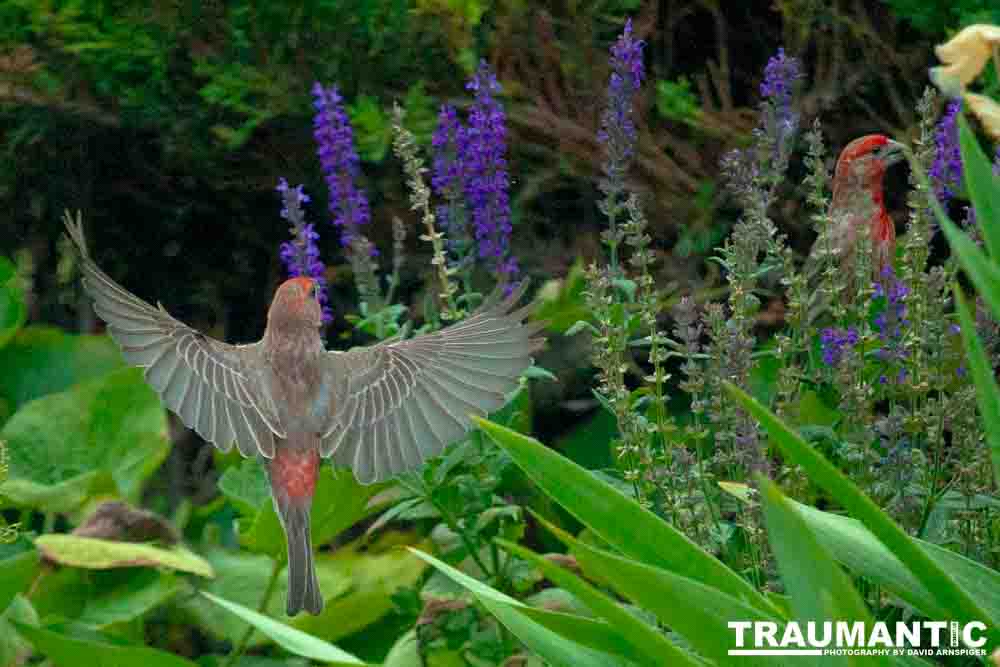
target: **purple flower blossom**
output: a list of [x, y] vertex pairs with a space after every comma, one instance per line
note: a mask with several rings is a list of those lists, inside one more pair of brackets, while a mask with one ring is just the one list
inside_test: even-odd
[[310, 197], [303, 192], [301, 184], [291, 189], [285, 178], [281, 178], [276, 189], [282, 197], [281, 217], [291, 223], [290, 232], [293, 237], [291, 241], [281, 243], [279, 250], [280, 257], [286, 266], [289, 277], [309, 277], [320, 287], [318, 299], [322, 308], [322, 319], [325, 324], [333, 320], [328, 304], [328, 296], [326, 290], [325, 267], [320, 258], [320, 252], [316, 244], [319, 237], [312, 224], [305, 222], [302, 205], [310, 201]]
[[642, 56], [644, 41], [634, 39], [631, 19], [627, 19], [622, 33], [611, 49], [611, 64], [612, 68], [607, 91], [607, 106], [602, 116], [598, 139], [604, 146], [607, 158], [603, 167], [606, 178], [601, 189], [614, 197], [624, 188], [624, 174], [633, 155], [637, 133], [633, 118], [633, 100], [644, 80], [644, 68]]
[[839, 365], [846, 351], [857, 345], [859, 338], [856, 328], [850, 327], [846, 329], [836, 328], [826, 328], [821, 333], [821, 346], [823, 363], [829, 367], [835, 367]]
[[470, 108], [464, 154], [458, 154], [465, 177], [465, 192], [479, 257], [493, 262], [500, 280], [512, 281], [518, 270], [516, 259], [509, 255], [509, 242], [511, 230], [509, 195], [506, 154], [506, 127], [504, 111], [495, 96], [500, 90], [500, 86], [486, 62], [481, 60], [479, 68], [466, 87], [476, 95]]
[[934, 137], [935, 143], [935, 153], [933, 162], [929, 170], [929, 175], [936, 195], [943, 206], [947, 206], [948, 202], [954, 197], [962, 182], [962, 166], [958, 134], [957, 118], [961, 108], [961, 99], [955, 99], [948, 104], [945, 113], [939, 121], [936, 128]]
[[885, 306], [882, 312], [876, 316], [874, 322], [879, 331], [879, 337], [882, 342], [882, 348], [875, 354], [884, 361], [901, 360], [907, 356], [906, 351], [902, 346], [902, 338], [904, 329], [908, 326], [906, 299], [910, 292], [909, 288], [902, 282], [896, 279], [891, 267], [885, 267], [879, 280], [873, 284], [874, 298], [885, 298]]
[[438, 124], [432, 136], [433, 161], [432, 165], [431, 184], [435, 193], [446, 202], [436, 208], [436, 217], [439, 228], [445, 231], [449, 250], [462, 256], [461, 265], [468, 265], [474, 260], [473, 256], [464, 254], [463, 250], [472, 246], [466, 223], [465, 191], [467, 180], [467, 174], [465, 164], [468, 151], [469, 134], [453, 106], [442, 105], [438, 118]]
[[763, 127], [759, 128], [755, 133], [766, 133], [772, 146], [772, 158], [781, 165], [790, 155], [792, 140], [798, 130], [799, 114], [792, 108], [792, 100], [795, 84], [803, 77], [800, 61], [793, 57], [787, 57], [783, 48], [779, 48], [777, 55], [769, 59], [764, 71], [764, 78], [760, 85], [760, 94], [762, 98], [762, 115]]
[[312, 90], [316, 112], [314, 119], [314, 137], [317, 143], [317, 152], [330, 194], [329, 209], [333, 217], [332, 223], [341, 228], [341, 246], [350, 247], [353, 236], [360, 233], [359, 226], [369, 223], [370, 215], [368, 202], [362, 190], [356, 188], [355, 181], [359, 173], [359, 159], [354, 147], [353, 134], [349, 119], [342, 104], [343, 100], [336, 86], [325, 88], [317, 81]]

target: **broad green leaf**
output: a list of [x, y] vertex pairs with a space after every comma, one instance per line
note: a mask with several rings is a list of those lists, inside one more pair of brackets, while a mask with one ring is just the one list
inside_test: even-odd
[[[557, 536], [566, 543], [586, 574], [606, 583], [629, 600], [654, 614], [661, 623], [683, 637], [698, 654], [721, 664], [731, 664], [735, 662], [727, 653], [735, 647], [735, 632], [728, 627], [730, 620], [771, 621], [781, 626], [785, 619], [775, 614], [767, 614], [739, 599], [702, 583], [660, 568], [595, 548], [558, 531]], [[739, 664], [779, 665], [784, 664], [795, 665], [795, 661], [784, 661], [777, 657], [741, 656], [738, 660]]]
[[[766, 479], [760, 478], [762, 500], [769, 542], [777, 560], [781, 579], [790, 598], [795, 620], [802, 624], [811, 621], [862, 621], [870, 625], [872, 619], [865, 604], [847, 576], [824, 548], [808, 525], [773, 483]], [[888, 658], [880, 656], [845, 656], [816, 656], [806, 662], [818, 664], [864, 665], [889, 663]]]
[[218, 483], [219, 489], [234, 505], [239, 512], [247, 516], [254, 517], [271, 502], [270, 492], [266, 474], [263, 467], [257, 459], [242, 459], [234, 465], [229, 466], [219, 478]]
[[167, 652], [142, 646], [127, 644], [116, 638], [81, 628], [65, 625], [54, 625], [39, 629], [22, 623], [13, 622], [14, 627], [33, 645], [38, 652], [48, 657], [57, 665], [86, 665], [90, 667], [197, 667], [195, 663]]
[[31, 325], [20, 329], [0, 350], [0, 368], [5, 369], [0, 375], [0, 424], [27, 402], [45, 395], [63, 391], [79, 382], [101, 376], [124, 365], [120, 352], [108, 336], [71, 335], [53, 327]]
[[959, 138], [962, 161], [962, 173], [965, 185], [976, 214], [977, 224], [982, 233], [988, 253], [995, 263], [1000, 261], [1000, 180], [994, 176], [991, 163], [983, 151], [963, 114], [959, 116]]
[[118, 584], [110, 587], [98, 586], [94, 593], [87, 598], [82, 614], [78, 619], [80, 623], [99, 628], [132, 621], [169, 600], [181, 590], [181, 582], [176, 574], [147, 569], [128, 570], [128, 576]]
[[552, 665], [570, 667], [583, 666], [623, 665], [627, 663], [611, 655], [590, 649], [556, 633], [527, 615], [530, 608], [424, 552], [410, 548], [413, 554], [431, 565], [451, 579], [465, 588], [512, 633], [529, 648]]
[[7, 608], [16, 594], [26, 591], [29, 585], [38, 573], [40, 560], [38, 552], [33, 549], [0, 560], [0, 612]]
[[1000, 633], [996, 628], [998, 619], [989, 617], [978, 603], [911, 538], [854, 484], [769, 410], [731, 383], [724, 382], [726, 392], [765, 427], [771, 437], [772, 443], [778, 447], [789, 461], [801, 466], [812, 482], [826, 491], [867, 527], [884, 544], [888, 547], [928, 590], [932, 591], [941, 609], [947, 613], [948, 619], [965, 622], [990, 620], [988, 632], [991, 647], [1000, 642]]
[[111, 473], [106, 470], [92, 470], [55, 484], [43, 484], [24, 478], [9, 479], [0, 484], [0, 497], [5, 503], [20, 507], [29, 507], [42, 512], [69, 513], [78, 509], [89, 500], [101, 496], [117, 496], [119, 492], [118, 487]]
[[[844, 516], [829, 513], [792, 501], [788, 501], [810, 527], [824, 548], [847, 568], [890, 591], [929, 618], [943, 618], [947, 613], [940, 608], [935, 598], [887, 547], [857, 520]], [[1000, 618], [1000, 573], [952, 551], [921, 540], [914, 541], [965, 589], [977, 591], [977, 600], [992, 618]]]
[[301, 630], [333, 642], [360, 631], [378, 621], [396, 608], [391, 597], [401, 589], [414, 586], [422, 579], [426, 565], [402, 547], [421, 546], [426, 543], [415, 533], [387, 531], [372, 542], [362, 539], [340, 546], [330, 555], [320, 554], [317, 559], [318, 567], [326, 568], [348, 580], [348, 590], [332, 595], [323, 589], [326, 605], [319, 616], [303, 615], [296, 617], [293, 625]]
[[610, 625], [627, 643], [626, 650], [619, 652], [624, 657], [639, 664], [656, 665], [668, 660], [669, 664], [699, 665], [698, 661], [675, 645], [656, 629], [633, 615], [615, 601], [593, 587], [574, 574], [530, 551], [510, 542], [498, 540], [501, 545], [510, 552], [534, 564], [553, 583], [573, 593], [595, 614], [605, 619]]
[[339, 664], [360, 665], [365, 664], [354, 656], [323, 640], [280, 622], [242, 605], [219, 597], [203, 591], [201, 595], [242, 619], [273, 640], [279, 645], [291, 653], [330, 664]]
[[557, 502], [609, 544], [641, 562], [657, 566], [703, 583], [744, 601], [766, 615], [781, 615], [752, 585], [667, 523], [589, 472], [533, 439], [486, 420], [474, 417], [475, 422], [500, 446], [507, 451], [532, 480]]
[[[202, 590], [252, 609], [258, 609], [265, 592], [274, 561], [266, 555], [214, 548], [205, 552], [204, 556], [216, 572], [216, 577], [202, 586]], [[183, 601], [182, 606], [193, 618], [195, 624], [208, 634], [218, 639], [238, 641], [249, 627], [246, 622], [232, 615], [219, 613], [216, 607], [198, 595]], [[351, 587], [350, 578], [331, 568], [324, 562], [317, 562], [317, 577], [325, 599], [348, 593]], [[292, 621], [286, 614], [287, 576], [283, 569], [278, 574], [266, 614], [287, 623]], [[251, 647], [265, 643], [267, 638], [256, 632], [249, 643]]]
[[586, 305], [583, 293], [586, 288], [586, 282], [583, 262], [578, 260], [573, 264], [565, 278], [549, 280], [540, 287], [537, 298], [539, 303], [533, 317], [538, 320], [550, 322], [546, 328], [554, 333], [565, 333], [578, 321], [591, 321], [592, 317]]
[[[1000, 388], [997, 383], [992, 363], [988, 358], [975, 326], [975, 320], [966, 302], [960, 287], [955, 286], [954, 291], [964, 345], [971, 374], [976, 386], [977, 401], [985, 430], [986, 440], [990, 449], [995, 481], [1000, 484]], [[995, 232], [1000, 236], [1000, 228]]]
[[[27, 313], [24, 296], [16, 281], [14, 264], [5, 257], [0, 256], [0, 348], [7, 344], [25, 322]], [[3, 410], [0, 408], [0, 422], [3, 418]]]
[[15, 660], [31, 651], [31, 645], [16, 630], [11, 622], [16, 622], [32, 626], [38, 626], [38, 615], [28, 600], [19, 593], [4, 610], [0, 611], [0, 665], [6, 666], [20, 664]]
[[122, 542], [65, 534], [48, 534], [36, 538], [35, 544], [45, 557], [66, 566], [88, 569], [103, 569], [129, 567], [162, 567], [195, 574], [208, 578], [215, 576], [212, 566], [205, 559], [181, 546], [166, 548], [143, 543]]
[[109, 470], [126, 500], [138, 504], [144, 481], [159, 467], [169, 450], [166, 415], [155, 393], [144, 383], [141, 370], [132, 368], [118, 371], [77, 385], [67, 391], [38, 399], [20, 409], [0, 430], [0, 438], [7, 441], [10, 460], [10, 480], [26, 479], [39, 484], [53, 486], [96, 470]]

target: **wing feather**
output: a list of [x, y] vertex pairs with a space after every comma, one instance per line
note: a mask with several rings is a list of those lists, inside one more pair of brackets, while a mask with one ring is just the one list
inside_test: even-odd
[[545, 323], [524, 323], [532, 307], [513, 308], [523, 296], [524, 286], [505, 299], [492, 299], [469, 318], [446, 329], [407, 340], [392, 340], [370, 347], [326, 354], [323, 382], [329, 382], [329, 418], [322, 431], [321, 454], [352, 468], [362, 483], [379, 481], [416, 468], [471, 429], [470, 414], [482, 415], [500, 408], [518, 385], [520, 375], [532, 362], [531, 356], [544, 342], [537, 334]]
[[146, 380], [159, 394], [164, 405], [179, 416], [184, 423], [223, 451], [229, 451], [235, 438], [239, 450], [244, 456], [261, 455], [270, 458], [274, 453], [274, 436], [285, 437], [274, 402], [262, 379], [262, 344], [232, 346], [209, 338], [173, 318], [162, 306], [155, 307], [127, 291], [104, 273], [89, 256], [80, 218], [74, 219], [67, 214], [64, 220], [68, 234], [79, 252], [85, 289], [94, 301], [94, 310], [106, 323], [110, 335], [118, 343], [127, 362], [143, 368]]

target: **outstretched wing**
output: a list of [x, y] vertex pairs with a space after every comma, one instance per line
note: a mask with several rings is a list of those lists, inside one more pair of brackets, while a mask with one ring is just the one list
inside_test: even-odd
[[274, 437], [285, 437], [273, 400], [260, 380], [263, 367], [261, 344], [233, 346], [212, 339], [176, 320], [160, 306], [154, 307], [121, 287], [103, 272], [89, 256], [79, 214], [75, 220], [67, 213], [64, 218], [67, 232], [80, 253], [84, 287], [94, 301], [95, 312], [107, 323], [108, 331], [121, 348], [127, 363], [144, 368], [145, 379], [159, 395], [165, 406], [178, 415], [186, 425], [223, 451], [229, 451], [235, 441], [241, 454], [247, 456], [260, 454], [268, 458], [274, 456]]
[[380, 481], [417, 467], [472, 428], [469, 414], [485, 414], [501, 407], [518, 384], [519, 375], [532, 363], [531, 354], [542, 346], [543, 339], [535, 337], [545, 323], [524, 323], [531, 306], [510, 312], [525, 290], [523, 285], [504, 300], [495, 299], [467, 319], [441, 331], [401, 341], [327, 354], [324, 378], [333, 385], [329, 395], [331, 419], [323, 434], [321, 454], [353, 469], [358, 480], [365, 484]]

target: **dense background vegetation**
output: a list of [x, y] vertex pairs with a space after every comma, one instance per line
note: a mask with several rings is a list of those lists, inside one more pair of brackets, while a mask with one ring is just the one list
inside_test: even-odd
[[[740, 474], [722, 495], [698, 492], [706, 507], [667, 511], [630, 483], [613, 437], [624, 421], [590, 389], [603, 381], [591, 363], [591, 337], [563, 333], [597, 312], [584, 298], [583, 266], [603, 256], [599, 180], [606, 157], [598, 137], [609, 73], [608, 50], [630, 15], [644, 51], [647, 79], [634, 104], [638, 138], [627, 187], [642, 198], [660, 307], [730, 297], [733, 284], [712, 256], [747, 209], [725, 186], [718, 164], [727, 150], [753, 146], [762, 71], [779, 46], [802, 62], [802, 83], [794, 100], [802, 129], [823, 120], [827, 167], [845, 142], [868, 131], [927, 141], [942, 102], [920, 108], [934, 46], [968, 23], [1000, 23], [993, 2], [784, 2], [762, 3], [590, 1], [555, 3], [504, 1], [121, 2], [8, 0], [0, 6], [0, 314], [0, 437], [12, 441], [12, 477], [0, 489], [4, 519], [20, 523], [21, 539], [0, 551], [7, 563], [0, 590], [0, 665], [89, 654], [120, 663], [190, 664], [135, 648], [143, 643], [207, 664], [269, 665], [286, 653], [333, 661], [332, 647], [273, 629], [249, 636], [246, 623], [197, 591], [281, 617], [283, 542], [256, 464], [216, 453], [164, 412], [135, 371], [125, 370], [84, 299], [59, 219], [64, 208], [82, 209], [95, 259], [122, 284], [217, 338], [238, 342], [259, 338], [272, 291], [284, 274], [277, 247], [289, 235], [275, 187], [282, 176], [311, 194], [308, 215], [320, 232], [334, 317], [327, 341], [338, 349], [375, 340], [374, 329], [357, 324], [356, 274], [327, 223], [327, 193], [312, 137], [312, 83], [338, 84], [347, 104], [373, 218], [368, 235], [391, 265], [394, 216], [410, 225], [396, 298], [418, 325], [433, 317], [431, 246], [419, 240], [401, 163], [392, 153], [392, 104], [398, 101], [421, 150], [429, 150], [440, 104], [472, 105], [465, 83], [483, 58], [496, 72], [507, 117], [514, 253], [547, 300], [550, 345], [537, 361], [546, 370], [494, 421], [537, 438], [601, 477], [642, 500], [727, 566], [699, 580], [696, 564], [679, 573], [724, 591], [768, 617], [789, 617], [797, 589], [775, 570], [783, 549], [756, 532], [764, 525], [791, 541], [806, 521], [828, 538], [799, 547], [819, 559], [832, 555], [849, 568], [872, 615], [886, 619], [951, 609], [897, 571], [867, 569], [859, 551], [881, 558], [885, 538], [860, 537], [830, 515], [796, 515], [779, 492]], [[700, 563], [673, 529], [635, 522], [635, 535], [616, 535], [589, 508], [572, 510], [546, 474], [572, 475], [508, 434], [504, 451], [479, 433], [403, 484], [361, 488], [346, 474], [324, 478], [317, 500], [322, 582], [329, 606], [322, 618], [296, 618], [294, 626], [369, 661], [390, 664], [491, 664], [555, 656], [524, 638], [542, 629], [564, 640], [549, 612], [570, 612], [628, 624], [548, 565], [600, 561], [593, 546], [610, 546], [647, 567]], [[927, 501], [944, 482], [908, 479], [880, 488], [867, 455], [832, 444], [838, 401], [819, 389], [797, 397], [793, 416], [820, 429], [807, 433], [908, 532], [995, 568], [998, 537], [995, 487]], [[608, 577], [622, 564], [584, 566], [588, 576], [636, 604], [627, 608], [652, 624], [604, 635], [597, 619], [574, 637], [601, 659], [691, 648], [712, 659], [710, 632], [699, 642], [677, 617]], [[799, 255], [812, 243], [804, 139], [769, 213]], [[852, 503], [790, 463], [778, 475], [799, 501], [840, 510]], [[763, 283], [749, 330], [766, 350], [785, 315], [777, 283]], [[462, 595], [460, 585], [403, 546], [434, 553], [495, 588]], [[678, 358], [668, 360], [667, 407], [687, 429], [691, 412]], [[886, 196], [902, 233], [907, 212], [907, 173], [889, 174]], [[745, 387], [769, 399], [782, 391], [777, 367], [764, 362]], [[675, 556], [658, 561], [633, 544], [641, 526], [674, 546]], [[128, 543], [97, 554], [63, 536], [69, 531], [110, 541], [154, 542], [152, 552]], [[946, 552], [943, 566], [965, 583], [989, 576]], [[630, 388], [641, 384], [647, 356], [629, 354]], [[546, 561], [497, 546], [496, 537], [553, 555]], [[886, 453], [900, 470], [923, 465], [908, 451]], [[657, 593], [693, 596], [682, 576]], [[514, 618], [512, 598], [525, 601], [541, 615]], [[582, 537], [579, 545], [543, 527], [543, 519]], [[684, 324], [676, 313], [657, 319], [663, 332]], [[929, 249], [938, 263], [948, 250], [938, 234]], [[996, 95], [996, 71], [988, 70], [981, 86]], [[492, 278], [480, 270], [471, 282], [484, 291]], [[852, 587], [834, 567], [831, 586]], [[949, 207], [957, 219], [967, 202], [961, 197]], [[670, 634], [643, 634], [658, 621]], [[916, 511], [896, 490], [918, 497]]]

